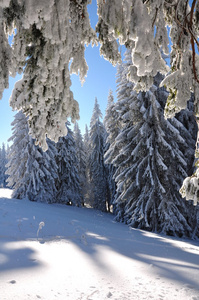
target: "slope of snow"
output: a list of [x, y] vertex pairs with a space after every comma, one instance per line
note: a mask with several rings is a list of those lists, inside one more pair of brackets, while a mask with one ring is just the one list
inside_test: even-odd
[[0, 300], [26, 300], [41, 299], [52, 300], [56, 299], [83, 300], [97, 300], [109, 299], [113, 300], [162, 299], [199, 300], [199, 243], [194, 241], [171, 238], [139, 230], [129, 229], [126, 225], [115, 222], [113, 216], [91, 209], [71, 207], [53, 204], [51, 205], [20, 200], [12, 199], [10, 190], [0, 189]]

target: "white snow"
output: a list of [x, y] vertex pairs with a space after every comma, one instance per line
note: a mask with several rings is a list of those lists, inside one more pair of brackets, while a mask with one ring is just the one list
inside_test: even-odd
[[11, 191], [7, 189], [0, 189], [0, 300], [27, 300], [39, 299], [52, 300], [56, 299], [85, 300], [101, 300], [105, 299], [124, 300], [162, 299], [199, 300], [199, 242], [172, 238], [139, 230], [131, 229], [124, 224], [116, 223], [112, 215], [100, 212], [92, 209], [72, 207], [62, 205], [37, 203], [26, 200], [11, 199]]

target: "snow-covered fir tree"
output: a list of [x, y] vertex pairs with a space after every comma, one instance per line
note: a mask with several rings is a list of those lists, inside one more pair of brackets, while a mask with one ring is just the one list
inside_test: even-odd
[[[195, 152], [197, 137], [198, 130], [198, 126], [192, 111], [189, 108], [182, 110], [177, 114], [175, 118], [169, 120], [171, 121], [171, 122], [176, 120], [177, 119], [180, 123], [180, 126], [176, 124], [181, 135], [186, 141], [188, 145], [188, 147], [181, 147], [181, 150], [187, 163], [187, 173], [189, 177], [193, 172], [195, 160]], [[182, 123], [183, 125], [182, 127], [181, 125]]]
[[56, 142], [56, 147], [57, 151], [56, 160], [58, 168], [58, 179], [56, 180], [57, 196], [57, 202], [69, 205], [79, 206], [83, 205], [83, 198], [81, 190], [80, 180], [78, 172], [78, 168], [77, 166], [78, 162], [76, 152], [75, 142], [72, 131], [69, 127], [69, 123], [66, 124], [68, 133], [65, 137], [61, 137], [57, 143]]
[[90, 137], [88, 127], [89, 126], [85, 125], [85, 129], [84, 140], [83, 138], [85, 152], [88, 154], [90, 150]]
[[114, 199], [116, 191], [116, 184], [114, 179], [115, 167], [110, 163], [109, 165], [108, 161], [112, 151], [112, 149], [110, 149], [110, 145], [114, 143], [116, 137], [117, 137], [119, 130], [118, 118], [118, 114], [115, 108], [113, 93], [111, 89], [109, 92], [108, 98], [108, 102], [104, 119], [104, 125], [107, 133], [105, 147], [105, 155], [104, 153], [105, 160], [105, 164], [107, 172], [109, 192], [108, 207], [109, 212], [112, 205], [112, 209], [113, 213], [115, 211], [113, 201], [114, 203]]
[[[128, 130], [128, 128], [132, 126], [132, 117], [130, 113], [130, 104], [134, 101], [137, 96], [136, 92], [132, 90], [134, 86], [132, 82], [129, 81], [127, 77], [128, 75], [128, 68], [132, 63], [131, 54], [128, 49], [125, 53], [125, 58], [126, 62], [118, 66], [117, 71], [117, 77], [116, 81], [117, 85], [117, 101], [114, 106], [114, 115], [115, 119], [114, 124], [116, 125], [109, 129], [113, 132], [111, 134], [109, 139], [110, 145], [108, 150], [105, 154], [105, 158], [107, 163], [115, 165], [114, 163], [115, 158], [119, 155], [122, 145], [122, 144], [117, 142], [117, 137], [123, 129]], [[116, 200], [114, 204], [115, 206], [115, 212], [118, 220], [122, 220], [124, 212], [124, 203], [120, 201], [116, 204]], [[123, 169], [122, 165], [117, 163], [117, 167], [115, 166], [114, 180], [117, 174], [121, 173]], [[117, 184], [117, 188], [116, 192], [115, 199], [118, 199], [122, 191], [122, 185]], [[140, 114], [136, 114], [138, 115], [134, 117], [134, 122], [136, 122], [135, 117], [138, 118]], [[120, 153], [121, 162], [124, 159]]]
[[74, 126], [74, 134], [75, 146], [77, 161], [77, 167], [82, 194], [84, 196], [86, 193], [87, 184], [86, 179], [86, 156], [83, 139], [82, 136], [78, 123], [76, 122]]
[[6, 172], [9, 176], [7, 180], [7, 186], [14, 190], [13, 197], [21, 199], [26, 197], [27, 186], [25, 177], [26, 171], [26, 166], [28, 159], [28, 146], [30, 139], [28, 132], [28, 126], [27, 119], [23, 113], [20, 111], [15, 115], [14, 120], [11, 124], [12, 128], [12, 135], [9, 140], [13, 142], [8, 156], [7, 170]]
[[56, 198], [57, 190], [55, 185], [55, 181], [57, 178], [57, 167], [55, 159], [56, 152], [55, 143], [48, 139], [47, 138], [48, 149], [45, 153], [40, 147], [35, 145], [34, 141], [31, 137], [28, 147], [28, 157], [26, 173], [25, 177], [29, 177], [27, 184], [27, 190], [26, 194], [29, 200], [34, 201], [38, 201], [43, 202], [52, 203], [56, 202]]
[[[106, 112], [105, 120], [106, 128], [108, 136], [107, 137], [107, 141], [109, 145], [108, 149], [106, 149], [105, 158], [106, 163], [111, 164], [113, 159], [118, 155], [119, 151], [120, 150], [116, 141], [116, 139], [122, 127], [123, 121], [121, 117], [122, 114], [129, 111], [128, 101], [124, 101], [130, 98], [130, 94], [128, 90], [128, 85], [127, 76], [124, 76], [124, 73], [126, 70], [123, 63], [119, 65], [117, 67], [116, 81], [117, 85], [117, 102], [113, 104], [110, 107], [110, 111], [107, 107], [107, 109], [109, 112], [111, 121], [109, 122], [108, 114]], [[128, 53], [130, 57], [130, 52], [127, 50], [125, 54], [127, 60], [127, 53]], [[130, 87], [130, 93], [132, 90], [132, 83], [129, 83]], [[121, 102], [120, 108], [118, 108], [118, 106]], [[120, 109], [120, 113], [118, 112]]]
[[90, 144], [90, 136], [89, 132], [88, 127], [89, 126], [85, 125], [85, 129], [84, 138], [83, 140], [85, 153], [86, 168], [85, 172], [86, 178], [86, 192], [84, 196], [85, 197], [85, 201], [89, 206], [90, 204], [90, 199], [93, 199], [92, 193], [93, 193], [92, 189], [92, 185], [90, 179], [90, 171], [89, 162], [91, 149]]
[[15, 116], [15, 120], [12, 122], [13, 130], [13, 134], [10, 139], [13, 143], [10, 149], [9, 156], [9, 160], [7, 165], [8, 169], [6, 173], [9, 175], [8, 180], [8, 186], [13, 189], [13, 197], [16, 198], [21, 199], [25, 197], [32, 201], [38, 201], [51, 203], [56, 201], [56, 193], [55, 180], [57, 177], [57, 166], [55, 160], [55, 148], [54, 143], [49, 140], [48, 141], [49, 150], [44, 153], [40, 147], [35, 145], [34, 141], [29, 134], [27, 118], [20, 110]]
[[6, 172], [7, 156], [7, 150], [5, 148], [5, 144], [3, 143], [1, 148], [0, 149], [0, 187], [1, 187], [5, 188], [7, 184], [6, 182], [7, 178]]
[[105, 138], [106, 132], [103, 124], [100, 119], [102, 118], [102, 114], [98, 102], [96, 97], [93, 112], [90, 123], [90, 149], [91, 149], [89, 161], [89, 174], [92, 191], [90, 202], [93, 207], [102, 211], [107, 211], [108, 195], [108, 186], [107, 175], [105, 166], [104, 157]]
[[[185, 236], [191, 236], [194, 229], [192, 226], [192, 221], [190, 217], [189, 204], [182, 199], [179, 192], [183, 179], [187, 174], [187, 163], [180, 148], [188, 149], [189, 145], [189, 139], [185, 139], [186, 133], [183, 137], [179, 130], [188, 132], [177, 119], [171, 121], [165, 120], [162, 105], [166, 100], [167, 94], [164, 89], [160, 89], [155, 85], [147, 92], [140, 92], [138, 96], [132, 89], [132, 84], [128, 83], [125, 90], [123, 84], [120, 84], [118, 91], [119, 97], [117, 108], [119, 114], [123, 121], [122, 128], [116, 140], [118, 147], [120, 147], [119, 153], [112, 161], [116, 168], [115, 178], [117, 183], [117, 193], [115, 202], [117, 206], [117, 219], [135, 227], [161, 232], [172, 235]], [[124, 75], [120, 77], [126, 84], [126, 72], [124, 67]], [[124, 110], [124, 101], [128, 102], [129, 111]]]

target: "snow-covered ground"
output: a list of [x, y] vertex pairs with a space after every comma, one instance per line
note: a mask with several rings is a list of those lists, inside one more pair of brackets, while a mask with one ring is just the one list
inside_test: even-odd
[[162, 299], [199, 300], [199, 243], [194, 241], [171, 238], [139, 230], [131, 229], [124, 224], [116, 223], [111, 215], [102, 213], [91, 209], [71, 207], [53, 204], [49, 205], [21, 200], [11, 199], [11, 190], [1, 189], [0, 194], [0, 300], [23, 300], [42, 299], [51, 300], [58, 299], [81, 300], [109, 299], [113, 300]]

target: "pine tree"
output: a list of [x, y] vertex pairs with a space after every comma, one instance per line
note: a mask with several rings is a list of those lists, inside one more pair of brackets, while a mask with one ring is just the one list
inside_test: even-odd
[[87, 188], [86, 179], [86, 155], [84, 147], [84, 144], [80, 129], [77, 122], [76, 122], [74, 126], [74, 135], [75, 145], [77, 160], [77, 167], [80, 183], [81, 190], [83, 195], [87, 194], [86, 193], [86, 186]]
[[107, 209], [106, 204], [107, 206], [107, 185], [106, 170], [104, 160], [104, 152], [105, 140], [104, 142], [105, 136], [105, 129], [103, 123], [99, 120], [103, 117], [96, 97], [95, 99], [95, 103], [91, 119], [90, 126], [90, 144], [91, 150], [89, 162], [89, 169], [90, 181], [92, 186], [93, 194], [92, 205], [93, 207], [102, 211], [106, 211]]
[[47, 139], [48, 149], [45, 153], [39, 146], [35, 146], [33, 139], [31, 137], [28, 147], [28, 153], [29, 155], [27, 163], [26, 175], [28, 179], [27, 184], [27, 190], [26, 194], [29, 200], [34, 201], [44, 202], [51, 203], [56, 202], [56, 193], [57, 191], [55, 185], [55, 181], [57, 177], [57, 166], [55, 160], [55, 156], [56, 152], [54, 142]]
[[79, 206], [83, 205], [83, 198], [81, 192], [80, 180], [77, 167], [78, 162], [76, 154], [75, 143], [72, 131], [69, 127], [69, 123], [67, 123], [67, 130], [68, 132], [66, 136], [59, 138], [59, 140], [56, 144], [57, 153], [56, 158], [58, 169], [58, 178], [56, 182], [57, 191], [57, 202], [69, 205]]
[[12, 127], [12, 135], [8, 141], [13, 141], [8, 157], [7, 169], [6, 173], [8, 174], [7, 185], [14, 190], [13, 197], [21, 199], [26, 197], [27, 186], [25, 181], [26, 179], [26, 166], [28, 159], [28, 147], [30, 139], [28, 132], [28, 126], [27, 119], [23, 113], [20, 111], [15, 115], [13, 123], [11, 123]]
[[3, 142], [2, 147], [1, 149], [0, 147], [0, 186], [3, 188], [5, 188], [7, 184], [6, 182], [8, 175], [7, 177], [6, 172], [7, 156], [7, 152], [5, 148], [5, 144]]
[[85, 125], [85, 129], [84, 140], [84, 148], [86, 153], [88, 154], [90, 150], [90, 139], [88, 127], [89, 126]]
[[[117, 87], [117, 101], [115, 104], [115, 126], [112, 127], [113, 137], [110, 142], [110, 146], [109, 149], [105, 155], [106, 159], [106, 162], [113, 164], [115, 166], [115, 170], [114, 179], [116, 180], [117, 175], [121, 173], [124, 169], [122, 163], [120, 165], [119, 163], [115, 164], [115, 158], [119, 159], [120, 157], [120, 162], [124, 161], [125, 157], [123, 153], [120, 153], [122, 145], [120, 141], [120, 133], [125, 135], [125, 130], [129, 131], [128, 130], [129, 126], [131, 129], [134, 119], [134, 124], [138, 121], [140, 114], [138, 109], [136, 109], [138, 104], [136, 100], [137, 99], [137, 95], [135, 91], [133, 91], [134, 86], [132, 82], [128, 80], [128, 69], [132, 62], [131, 54], [128, 49], [125, 53], [125, 62], [118, 66], [117, 71], [117, 81], [116, 79]], [[117, 188], [114, 202], [116, 218], [119, 221], [123, 221], [124, 214], [125, 202], [123, 201], [118, 201], [122, 192], [122, 184], [117, 184]], [[130, 108], [131, 103], [134, 103], [136, 114], [132, 115], [132, 111]]]
[[90, 178], [90, 171], [89, 162], [91, 149], [90, 144], [90, 137], [88, 127], [89, 126], [85, 125], [85, 131], [83, 143], [84, 143], [85, 156], [86, 168], [85, 173], [86, 177], [85, 196], [85, 203], [88, 205], [92, 204], [90, 203], [91, 201], [89, 200], [93, 199], [93, 195], [92, 186]]
[[13, 129], [13, 134], [10, 139], [13, 143], [10, 150], [7, 174], [9, 175], [8, 180], [8, 186], [14, 189], [13, 196], [15, 198], [21, 199], [25, 197], [32, 201], [37, 201], [50, 203], [55, 202], [56, 191], [55, 184], [55, 180], [57, 177], [57, 166], [55, 160], [55, 148], [53, 143], [49, 139], [48, 142], [49, 148], [47, 152], [43, 152], [41, 148], [35, 145], [35, 141], [29, 135], [27, 119], [21, 111], [15, 115], [15, 119], [12, 123]]
[[[112, 161], [116, 168], [115, 177], [117, 184], [117, 188], [116, 203], [118, 212], [117, 219], [125, 222], [131, 226], [179, 236], [190, 236], [193, 230], [191, 221], [189, 215], [189, 205], [180, 197], [179, 190], [183, 179], [187, 174], [187, 163], [183, 156], [181, 149], [188, 149], [189, 145], [189, 139], [185, 139], [186, 133], [183, 138], [179, 130], [186, 131], [177, 119], [171, 121], [164, 119], [163, 110], [167, 95], [164, 88], [160, 89], [155, 85], [147, 92], [140, 92], [139, 95], [132, 91], [132, 84], [127, 83], [126, 73], [124, 65], [124, 74], [120, 77], [122, 80], [118, 90], [119, 98], [117, 108], [121, 119], [123, 120], [121, 130], [116, 139], [116, 144], [120, 147], [119, 153]], [[125, 111], [123, 102], [127, 102], [129, 109]]]
[[195, 152], [197, 137], [198, 130], [198, 126], [193, 112], [194, 110], [194, 102], [193, 104], [194, 99], [193, 95], [188, 103], [187, 108], [182, 110], [177, 114], [176, 113], [175, 119], [179, 120], [183, 125], [183, 127], [179, 126], [179, 130], [181, 134], [186, 140], [186, 141], [189, 145], [185, 152], [182, 150], [184, 154], [184, 158], [186, 159], [187, 163], [187, 172], [188, 176], [192, 176], [190, 175], [193, 174], [193, 168], [195, 161], [195, 155], [194, 157]]
[[[110, 207], [115, 205], [113, 205], [113, 204], [116, 191], [116, 184], [114, 179], [115, 167], [110, 163], [108, 163], [112, 153], [112, 147], [110, 150], [110, 145], [114, 146], [113, 145], [117, 136], [119, 132], [118, 115], [118, 114], [115, 108], [114, 99], [112, 92], [110, 89], [108, 97], [108, 102], [104, 119], [104, 123], [105, 129], [107, 133], [105, 147], [105, 153], [104, 157], [105, 157], [106, 170], [108, 179], [109, 195], [108, 209], [110, 212]], [[113, 207], [112, 210], [115, 211], [115, 208]]]

